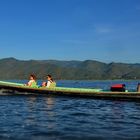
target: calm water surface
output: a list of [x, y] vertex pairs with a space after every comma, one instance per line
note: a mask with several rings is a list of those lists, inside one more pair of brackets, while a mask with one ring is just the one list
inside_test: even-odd
[[[114, 140], [119, 139], [129, 140], [136, 139], [136, 140], [140, 139], [140, 102], [115, 101], [109, 100], [99, 100], [79, 98], [67, 97], [41, 96], [23, 96], [17, 95], [15, 96], [0, 96], [0, 139], [7, 139], [5, 140], [14, 139], [19, 139], [44, 140], [48, 139], [53, 140], [69, 140], [74, 139], [78, 140], [85, 139], [97, 139], [106, 140], [110, 139]], [[95, 87], [107, 89], [109, 88], [110, 84], [114, 83], [114, 81], [58, 81], [58, 86], [79, 87]], [[135, 90], [138, 81], [126, 81], [127, 88], [130, 90]], [[116, 81], [116, 83], [120, 83], [120, 81]]]

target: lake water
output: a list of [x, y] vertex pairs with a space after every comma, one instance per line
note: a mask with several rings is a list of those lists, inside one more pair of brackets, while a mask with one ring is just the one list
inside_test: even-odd
[[[98, 139], [105, 140], [116, 140], [120, 139], [125, 140], [136, 140], [140, 139], [140, 102], [115, 101], [109, 100], [99, 100], [79, 98], [68, 97], [42, 96], [28, 96], [18, 95], [12, 96], [0, 96], [0, 139], [8, 140], [12, 139], [21, 140], [19, 139], [38, 140], [75, 140], [94, 140]], [[106, 91], [112, 84], [119, 83], [125, 83], [128, 90], [135, 90], [137, 85], [138, 81], [57, 81], [58, 86], [71, 87], [79, 87], [98, 88], [102, 88]], [[22, 80], [17, 82], [23, 82]]]

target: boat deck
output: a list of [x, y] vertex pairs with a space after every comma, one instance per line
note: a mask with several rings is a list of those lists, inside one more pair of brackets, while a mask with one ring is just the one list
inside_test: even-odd
[[23, 84], [7, 82], [0, 82], [0, 88], [2, 91], [1, 95], [7, 95], [5, 94], [12, 95], [32, 95], [36, 96], [41, 95], [47, 95], [64, 96], [81, 97], [88, 98], [105, 99], [125, 100], [136, 100], [140, 101], [140, 92], [118, 92], [104, 91], [100, 89], [97, 89], [73, 88], [57, 87], [53, 88], [33, 88], [26, 86], [23, 85]]

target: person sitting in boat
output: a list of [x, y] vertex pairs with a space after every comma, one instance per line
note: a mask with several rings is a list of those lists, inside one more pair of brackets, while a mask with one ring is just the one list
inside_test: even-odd
[[48, 81], [47, 82], [43, 82], [42, 84], [42, 88], [43, 87], [51, 88], [56, 87], [56, 83], [53, 79], [51, 75], [47, 75], [47, 79]]
[[140, 92], [140, 83], [138, 83], [137, 88], [137, 92]]
[[37, 87], [36, 76], [33, 74], [31, 74], [29, 79], [30, 79], [26, 85], [26, 86], [33, 87]]

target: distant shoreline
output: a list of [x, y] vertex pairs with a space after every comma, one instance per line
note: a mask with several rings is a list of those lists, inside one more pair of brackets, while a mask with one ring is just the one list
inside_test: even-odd
[[136, 64], [116, 63], [109, 63], [109, 64], [93, 60], [77, 61], [76, 60], [70, 61], [49, 60], [30, 60], [28, 61], [18, 60], [14, 58], [7, 58], [3, 59], [0, 59], [0, 79], [28, 79], [28, 76], [33, 73], [39, 78], [37, 79], [43, 79], [47, 74], [51, 74], [54, 78], [54, 79], [63, 80], [139, 80], [140, 78], [140, 64]]

